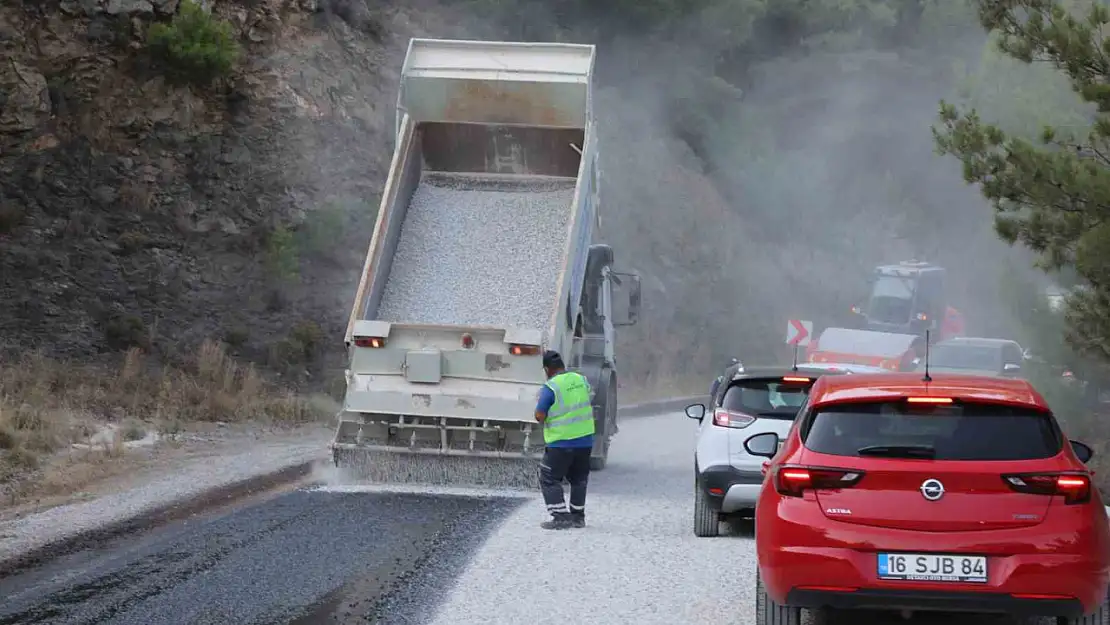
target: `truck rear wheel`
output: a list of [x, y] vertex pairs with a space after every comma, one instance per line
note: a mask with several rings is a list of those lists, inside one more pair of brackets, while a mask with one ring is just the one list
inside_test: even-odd
[[[595, 444], [590, 460], [591, 471], [600, 471], [606, 467], [612, 437], [615, 427], [617, 404], [617, 397], [614, 377], [605, 369], [598, 391], [599, 402], [595, 407], [595, 419], [597, 423]], [[599, 408], [603, 411], [599, 419], [596, 412]]]

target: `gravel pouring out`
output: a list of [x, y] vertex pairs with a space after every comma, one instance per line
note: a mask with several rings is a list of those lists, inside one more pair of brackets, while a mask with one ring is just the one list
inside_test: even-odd
[[425, 175], [414, 194], [406, 216], [376, 318], [387, 321], [431, 324], [515, 327], [546, 330], [555, 307], [557, 287], [575, 183], [573, 179], [527, 177], [515, 182], [464, 175], [435, 173]]
[[538, 488], [539, 463], [537, 458], [509, 459], [418, 454], [399, 452], [395, 453], [361, 450], [341, 450], [338, 455], [340, 473], [346, 481], [361, 481], [373, 484], [410, 484], [430, 486], [449, 486], [463, 484], [478, 487], [513, 488]]

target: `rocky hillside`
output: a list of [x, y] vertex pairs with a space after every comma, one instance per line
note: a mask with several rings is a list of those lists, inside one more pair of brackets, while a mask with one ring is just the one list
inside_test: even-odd
[[230, 76], [202, 88], [172, 81], [143, 45], [148, 26], [176, 10], [177, 0], [65, 0], [58, 2], [5, 3], [0, 10], [0, 224], [0, 340], [7, 351], [40, 349], [51, 355], [85, 359], [135, 346], [172, 359], [206, 338], [223, 339], [243, 358], [300, 369], [341, 333], [390, 156], [395, 83], [409, 36], [451, 30], [419, 8], [370, 11], [364, 3], [345, 0], [274, 0], [217, 3], [214, 13], [230, 22], [244, 52]]

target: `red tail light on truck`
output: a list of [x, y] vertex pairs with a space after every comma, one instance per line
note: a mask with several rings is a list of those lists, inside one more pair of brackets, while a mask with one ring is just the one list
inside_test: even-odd
[[385, 339], [380, 337], [355, 337], [354, 342], [357, 347], [370, 348], [382, 348], [385, 344]]

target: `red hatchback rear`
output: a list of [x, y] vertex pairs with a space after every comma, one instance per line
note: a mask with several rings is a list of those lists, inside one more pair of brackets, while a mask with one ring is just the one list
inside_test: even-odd
[[799, 624], [802, 610], [851, 609], [930, 610], [1053, 616], [1068, 624], [1110, 625], [1107, 589], [1110, 582], [1110, 520], [1085, 464], [1092, 452], [1085, 444], [1067, 441], [1043, 399], [1025, 380], [941, 374], [926, 383], [918, 373], [821, 377], [781, 446], [775, 434], [761, 434], [747, 439], [748, 453], [772, 458], [756, 509], [756, 535], [758, 558], [757, 624]]

